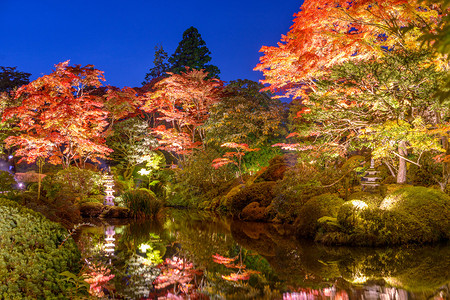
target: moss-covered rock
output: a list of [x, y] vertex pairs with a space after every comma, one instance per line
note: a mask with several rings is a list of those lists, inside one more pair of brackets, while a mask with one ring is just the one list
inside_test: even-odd
[[380, 205], [380, 209], [384, 210], [388, 210], [401, 213], [414, 218], [419, 222], [426, 224], [430, 228], [432, 232], [436, 233], [438, 238], [443, 239], [450, 239], [450, 196], [438, 190], [422, 187], [405, 187], [394, 192], [386, 197]]
[[255, 183], [247, 187], [242, 188], [238, 193], [231, 197], [231, 205], [230, 209], [233, 215], [237, 215], [248, 205], [253, 202], [259, 203], [261, 207], [266, 207], [270, 205], [274, 196], [273, 191], [276, 182], [258, 182], [260, 183]]
[[80, 212], [82, 217], [90, 217], [88, 218], [96, 217], [100, 216], [100, 215], [102, 212], [104, 207], [102, 203], [94, 202], [87, 202], [80, 205]]
[[312, 237], [316, 234], [318, 227], [318, 220], [325, 216], [336, 217], [339, 207], [345, 202], [340, 198], [334, 194], [327, 193], [322, 195], [311, 198], [308, 202], [306, 202], [300, 210], [297, 218], [294, 223], [296, 230], [298, 236]]
[[59, 274], [66, 271], [78, 274], [80, 254], [73, 239], [68, 236], [68, 232], [58, 224], [50, 221], [40, 214], [8, 200], [0, 199], [0, 299], [69, 299], [69, 289], [74, 287], [63, 281]]
[[131, 213], [129, 209], [127, 208], [115, 206], [105, 206], [103, 210], [99, 216], [101, 218], [127, 218], [131, 217]]
[[265, 212], [266, 208], [264, 207], [260, 207], [260, 203], [256, 202], [252, 202], [245, 207], [240, 214], [240, 218], [243, 220], [248, 221], [262, 221], [266, 220], [266, 216]]

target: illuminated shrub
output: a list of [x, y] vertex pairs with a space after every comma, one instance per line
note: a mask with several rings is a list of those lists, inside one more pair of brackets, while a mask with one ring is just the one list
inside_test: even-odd
[[349, 200], [360, 200], [367, 204], [370, 208], [375, 208], [379, 207], [379, 206], [383, 200], [383, 196], [379, 193], [360, 192], [356, 192], [356, 193], [351, 194], [348, 199]]
[[63, 243], [69, 233], [59, 225], [48, 220], [41, 214], [4, 199], [0, 199], [0, 299], [59, 299], [68, 298], [68, 289], [74, 288], [62, 281], [59, 274], [65, 271], [77, 273], [79, 269], [80, 254], [74, 241], [70, 238]]
[[278, 181], [276, 186], [275, 193], [274, 205], [277, 212], [277, 217], [280, 221], [289, 222], [293, 222], [296, 218], [302, 206], [313, 197], [327, 193], [333, 193], [337, 192], [337, 184], [326, 188], [322, 187], [333, 181], [334, 174], [330, 174], [331, 170], [322, 170], [305, 163], [301, 163], [288, 169], [285, 174], [282, 180]]
[[162, 202], [159, 200], [147, 190], [141, 189], [139, 190], [130, 190], [122, 194], [122, 198], [126, 206], [130, 211], [131, 216], [134, 218], [154, 218], [162, 208]]
[[264, 169], [256, 178], [255, 182], [268, 181], [277, 181], [283, 179], [285, 173], [288, 167], [296, 165], [297, 159], [297, 155], [293, 154], [286, 154], [281, 156], [277, 156], [273, 158], [269, 161], [269, 166]]
[[426, 225], [441, 238], [450, 239], [450, 196], [438, 190], [422, 187], [406, 187], [396, 191], [386, 197], [380, 205], [380, 209], [397, 212], [407, 215]]
[[321, 218], [326, 216], [331, 217], [336, 217], [340, 206], [345, 202], [336, 195], [327, 193], [319, 196], [314, 197], [304, 204], [300, 210], [294, 224], [296, 228], [296, 232], [298, 236], [303, 236], [312, 237], [316, 234], [318, 227], [318, 220]]
[[368, 205], [364, 202], [360, 200], [353, 200], [345, 202], [340, 208], [338, 212], [337, 217], [338, 222], [346, 232], [353, 232], [355, 228], [361, 224], [362, 219], [361, 214], [364, 210], [368, 208]]

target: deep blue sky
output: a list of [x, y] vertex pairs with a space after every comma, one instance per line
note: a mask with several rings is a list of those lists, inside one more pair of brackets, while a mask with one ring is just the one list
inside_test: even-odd
[[51, 73], [55, 64], [70, 59], [71, 64], [93, 64], [96, 68], [105, 72], [106, 84], [131, 87], [140, 86], [149, 68], [153, 66], [154, 46], [161, 43], [170, 56], [182, 38], [182, 33], [192, 25], [198, 29], [211, 53], [212, 59], [211, 63], [218, 66], [221, 71], [221, 80], [248, 79], [257, 81], [263, 78], [261, 73], [252, 70], [259, 61], [259, 49], [264, 45], [275, 46], [280, 40], [282, 34], [286, 34], [292, 24], [293, 14], [298, 13], [302, 0], [230, 0], [226, 1], [204, 0], [107, 0], [72, 1], [62, 0], [0, 0], [0, 66], [17, 66], [20, 71], [32, 73], [31, 81], [42, 75]]

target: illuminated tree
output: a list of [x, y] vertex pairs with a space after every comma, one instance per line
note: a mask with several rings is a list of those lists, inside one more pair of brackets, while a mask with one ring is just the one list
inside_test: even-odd
[[8, 147], [17, 146], [16, 154], [32, 164], [38, 157], [47, 158], [51, 164], [62, 164], [65, 168], [74, 163], [80, 167], [89, 159], [94, 162], [99, 158], [105, 158], [111, 151], [105, 144], [104, 133], [105, 129], [108, 124], [106, 120], [108, 113], [104, 109], [102, 98], [91, 94], [90, 90], [101, 85], [103, 79], [103, 72], [95, 69], [90, 65], [83, 67], [77, 65], [71, 68], [68, 61], [55, 65], [56, 69], [52, 74], [43, 76], [17, 90], [15, 98], [24, 97], [20, 105], [6, 109], [3, 114], [3, 121], [15, 116], [19, 119], [17, 124], [21, 135], [8, 137], [5, 141]]
[[418, 39], [422, 35], [422, 30], [431, 31], [435, 30], [439, 24], [441, 8], [434, 4], [427, 6], [422, 2], [413, 0], [355, 1], [336, 0], [332, 1], [308, 1], [304, 2], [299, 13], [295, 15], [294, 23], [290, 30], [276, 47], [262, 47], [260, 51], [264, 53], [255, 69], [263, 72], [265, 77], [264, 83], [269, 84], [271, 92], [280, 92], [292, 97], [307, 99], [307, 95], [310, 91], [315, 89], [315, 80], [328, 72], [332, 66], [351, 60], [358, 61], [371, 59], [385, 55], [387, 49], [403, 49], [412, 50], [420, 47], [421, 43]]
[[170, 77], [164, 78], [155, 85], [155, 92], [147, 93], [144, 98], [145, 103], [143, 110], [150, 113], [156, 111], [159, 115], [158, 120], [165, 122], [153, 129], [153, 133], [157, 135], [162, 149], [179, 154], [186, 154], [203, 143], [205, 137], [205, 133], [202, 127], [209, 115], [209, 110], [211, 106], [219, 100], [222, 84], [221, 80], [215, 79], [207, 79], [207, 73], [201, 70], [188, 69], [180, 74], [169, 73]]
[[128, 180], [133, 173], [137, 165], [150, 161], [154, 154], [154, 150], [158, 145], [156, 139], [150, 135], [150, 129], [147, 121], [139, 117], [133, 117], [115, 124], [113, 128], [113, 134], [107, 138], [107, 144], [114, 152], [109, 156], [113, 161], [118, 162], [125, 180]]
[[254, 147], [259, 147], [264, 144], [273, 143], [280, 135], [284, 136], [284, 129], [282, 125], [284, 117], [284, 107], [280, 101], [272, 98], [270, 93], [259, 91], [265, 87], [263, 85], [250, 80], [231, 81], [223, 90], [224, 97], [211, 108], [210, 116], [204, 127], [206, 132], [207, 140], [207, 144], [218, 146], [226, 142], [245, 143]]

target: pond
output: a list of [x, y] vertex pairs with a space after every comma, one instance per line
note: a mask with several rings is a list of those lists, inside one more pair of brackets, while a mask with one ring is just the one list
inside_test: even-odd
[[413, 245], [394, 248], [366, 248], [328, 247], [294, 239], [290, 234], [292, 229], [282, 225], [242, 222], [219, 216], [186, 210], [169, 209], [159, 221], [121, 224], [114, 220], [106, 220], [84, 227], [75, 238], [89, 266], [85, 271], [91, 284], [91, 293], [103, 298], [118, 299], [285, 299], [448, 299], [450, 295], [450, 245], [417, 246]]

